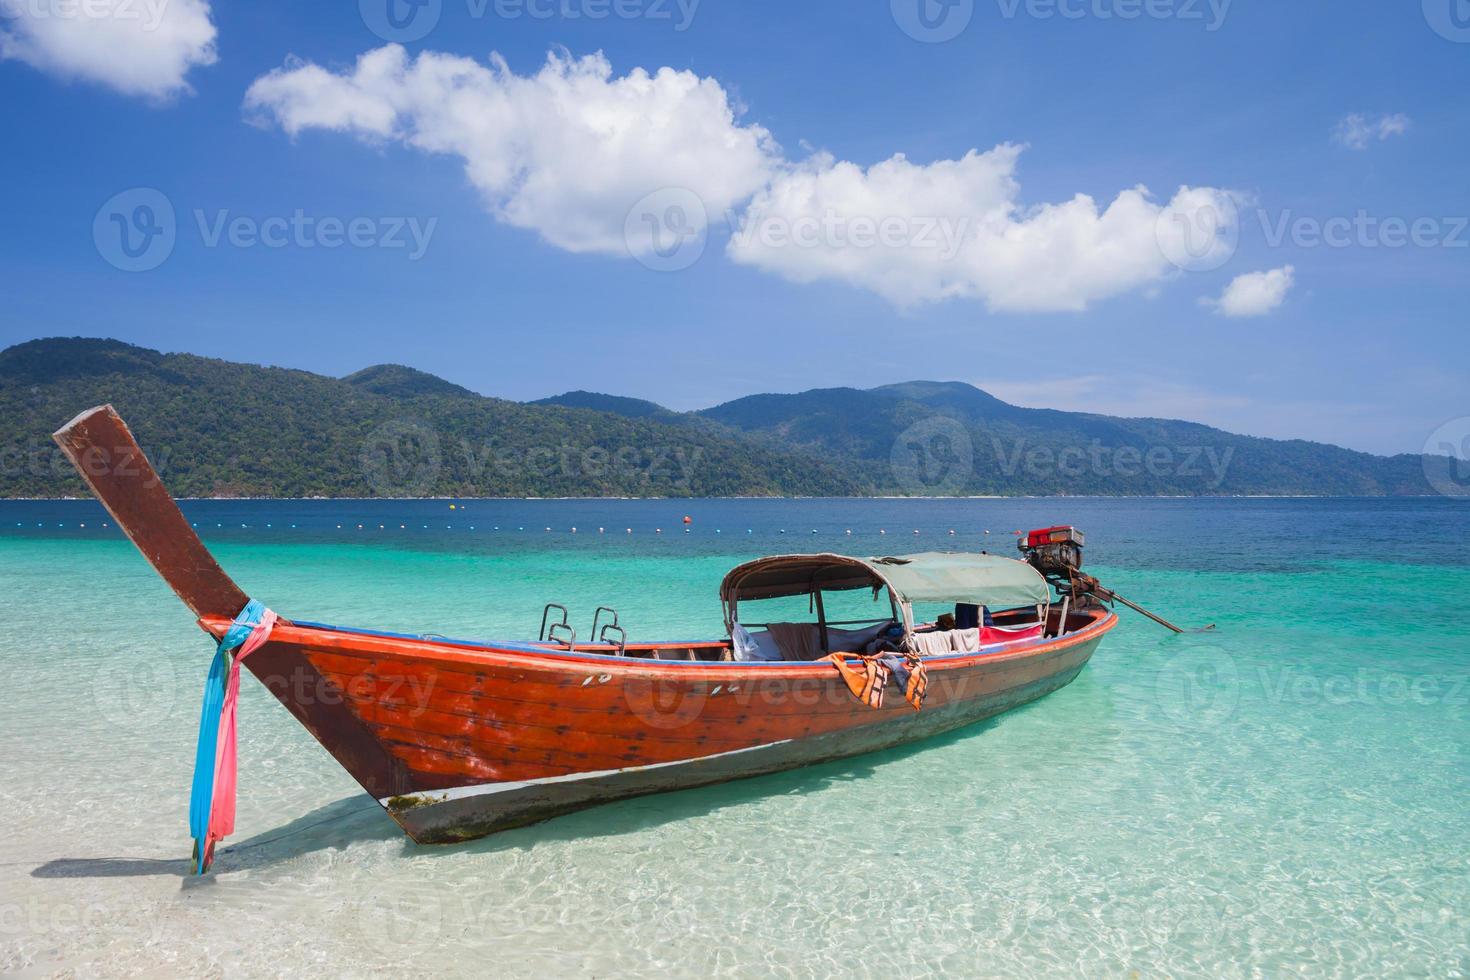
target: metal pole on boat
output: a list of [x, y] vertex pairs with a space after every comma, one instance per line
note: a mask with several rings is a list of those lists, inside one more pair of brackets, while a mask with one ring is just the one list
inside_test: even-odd
[[1117, 601], [1176, 633], [1181, 634], [1187, 631], [1168, 621], [1120, 595], [1099, 585], [1094, 587], [1092, 591], [1100, 598], [1111, 601]]

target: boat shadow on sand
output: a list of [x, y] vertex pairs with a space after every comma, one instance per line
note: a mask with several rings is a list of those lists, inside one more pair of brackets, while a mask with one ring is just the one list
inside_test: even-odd
[[[858, 757], [709, 786], [660, 794], [658, 807], [648, 806], [650, 796], [618, 801], [453, 847], [419, 845], [402, 838], [401, 831], [368, 796], [356, 796], [335, 801], [272, 830], [222, 848], [214, 865], [217, 874], [266, 868], [316, 852], [369, 841], [401, 839], [406, 852], [438, 858], [526, 849], [547, 841], [584, 840], [636, 832], [774, 796], [820, 792], [835, 785], [867, 778], [882, 766], [980, 735], [1026, 712], [1028, 705], [1008, 714], [918, 742]], [[189, 858], [102, 857], [53, 859], [31, 870], [31, 877], [48, 879], [168, 876], [189, 877]], [[217, 880], [213, 875], [192, 879], [200, 884]]]

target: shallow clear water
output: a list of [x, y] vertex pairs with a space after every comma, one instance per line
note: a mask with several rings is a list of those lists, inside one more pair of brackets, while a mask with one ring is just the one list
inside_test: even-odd
[[1186, 624], [1218, 623], [1217, 632], [1175, 637], [1129, 613], [1072, 686], [965, 733], [890, 753], [725, 786], [623, 802], [455, 848], [415, 847], [257, 684], [242, 688], [239, 826], [209, 880], [185, 883], [186, 800], [208, 643], [163, 584], [92, 503], [0, 503], [0, 776], [8, 791], [0, 819], [0, 971], [273, 975], [290, 966], [366, 975], [424, 970], [517, 976], [638, 974], [906, 975], [937, 971], [980, 976], [1464, 975], [1470, 971], [1470, 691], [1470, 509], [1457, 501], [962, 501], [471, 502], [450, 512], [448, 503], [200, 502], [185, 505], [226, 567], [250, 593], [294, 618], [466, 636], [527, 637], [548, 600], [568, 603], [579, 623], [601, 602], [618, 607], [634, 638], [713, 636], [720, 631], [717, 581], [733, 562], [772, 551], [833, 550], [864, 554], [979, 546], [988, 527], [1000, 552], [1014, 529], [1068, 521], [1089, 531], [1089, 561], [1112, 587]]

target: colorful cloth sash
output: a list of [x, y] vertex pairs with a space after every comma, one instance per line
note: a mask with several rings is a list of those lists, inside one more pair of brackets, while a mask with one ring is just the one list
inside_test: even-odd
[[233, 832], [236, 810], [237, 758], [236, 726], [240, 662], [266, 642], [277, 620], [277, 615], [252, 599], [237, 617], [219, 642], [205, 685], [189, 810], [190, 832], [195, 841], [190, 873], [203, 875], [213, 863], [215, 844]]
[[[832, 663], [855, 698], [870, 708], [881, 709], [887, 684], [890, 678], [895, 678], [906, 700], [915, 711], [921, 710], [927, 695], [927, 670], [920, 658], [889, 653], [870, 656], [866, 655], [835, 653], [823, 659]], [[846, 661], [850, 657], [859, 661], [854, 665]]]

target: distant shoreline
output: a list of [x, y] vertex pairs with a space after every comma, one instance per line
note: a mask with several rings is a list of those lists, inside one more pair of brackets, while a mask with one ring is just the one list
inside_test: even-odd
[[[396, 497], [282, 497], [259, 496], [177, 497], [180, 502], [274, 502], [280, 503], [417, 502], [624, 502], [649, 501], [671, 503], [685, 501], [924, 501], [1097, 500], [1395, 500], [1460, 499], [1441, 494], [1355, 495], [1294, 494], [1170, 495], [1070, 494], [1066, 495], [995, 495], [930, 497], [896, 496], [829, 497], [825, 496], [629, 497], [622, 496], [502, 497], [441, 496], [408, 498]], [[0, 497], [0, 503], [17, 502], [96, 502], [94, 497], [65, 496], [61, 497]]]

